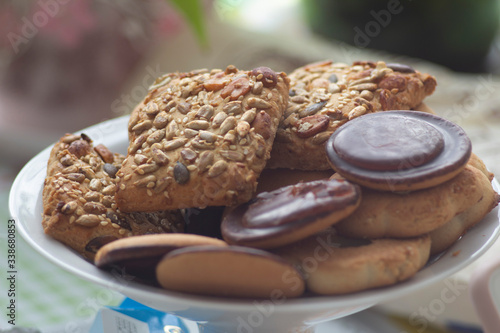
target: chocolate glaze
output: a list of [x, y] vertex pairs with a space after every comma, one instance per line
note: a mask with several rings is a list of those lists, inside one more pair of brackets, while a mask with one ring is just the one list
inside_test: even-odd
[[127, 274], [140, 278], [142, 280], [153, 283], [155, 282], [155, 268], [158, 262], [168, 253], [179, 248], [179, 246], [167, 245], [158, 245], [152, 246], [145, 245], [141, 246], [127, 247], [124, 248], [114, 249], [101, 258], [100, 262], [96, 262], [96, 266], [105, 269], [117, 269], [121, 272]]
[[[356, 179], [368, 186], [368, 184], [382, 184], [389, 188], [421, 183], [430, 179], [441, 177], [451, 173], [465, 166], [471, 155], [471, 143], [465, 132], [457, 125], [440, 117], [431, 114], [415, 111], [385, 111], [383, 112], [364, 115], [347, 123], [337, 130], [327, 141], [326, 150], [329, 161], [335, 170], [340, 174], [349, 179]], [[391, 155], [395, 152], [379, 149], [372, 156], [378, 154], [383, 162], [372, 161], [376, 165], [365, 168], [370, 159], [362, 160], [356, 160], [360, 153], [353, 153], [345, 160], [338, 151], [344, 152], [360, 145], [361, 136], [348, 135], [352, 140], [348, 142], [340, 140], [336, 141], [338, 136], [342, 136], [344, 132], [350, 131], [353, 127], [368, 128], [375, 124], [380, 127], [385, 123], [387, 127], [391, 127], [395, 118], [400, 124], [402, 119], [408, 119], [409, 123], [417, 122], [424, 123], [419, 129], [439, 130], [440, 135], [431, 134], [433, 138], [429, 144], [430, 148], [424, 153], [420, 152], [411, 157], [413, 143], [409, 143], [407, 153], [401, 148], [402, 156], [399, 162]], [[378, 135], [382, 137], [386, 135], [388, 131], [378, 129]], [[381, 168], [385, 163], [389, 166], [385, 170]], [[439, 148], [441, 138], [443, 142], [443, 148]], [[424, 163], [414, 163], [423, 159]], [[411, 139], [413, 135], [406, 137]]]
[[127, 264], [139, 266], [143, 266], [144, 261], [158, 260], [166, 254], [175, 249], [179, 248], [179, 246], [171, 245], [144, 245], [140, 246], [117, 248], [107, 252], [105, 256], [102, 256], [100, 261], [95, 264], [101, 268], [113, 265], [123, 265]]
[[[360, 190], [358, 186], [343, 180], [332, 179], [334, 180], [322, 180], [283, 187], [275, 191], [262, 193], [250, 202], [239, 206], [228, 213], [223, 220], [221, 227], [222, 235], [228, 243], [252, 246], [252, 242], [276, 238], [281, 235], [296, 231], [305, 227], [321, 218], [358, 203], [360, 198]], [[309, 236], [305, 234], [302, 238]]]
[[248, 207], [242, 218], [242, 226], [249, 228], [264, 228], [282, 225], [309, 217], [312, 213], [320, 215], [342, 208], [344, 197], [352, 194], [352, 187], [348, 182], [330, 181], [313, 181], [306, 183], [301, 183], [289, 186], [270, 192], [264, 192], [258, 195]]
[[385, 117], [375, 117], [371, 119], [369, 126], [364, 122], [356, 122], [350, 126], [348, 131], [341, 131], [333, 141], [333, 148], [340, 157], [353, 165], [364, 169], [384, 171], [413, 168], [430, 162], [443, 151], [444, 139], [440, 131], [430, 123], [400, 115], [392, 114]]

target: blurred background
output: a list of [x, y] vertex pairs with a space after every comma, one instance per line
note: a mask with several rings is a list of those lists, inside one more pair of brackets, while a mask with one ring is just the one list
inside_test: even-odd
[[[403, 0], [199, 0], [1, 0], [0, 5], [0, 160], [0, 227], [8, 219], [7, 200], [11, 183], [19, 170], [30, 158], [68, 132], [73, 132], [108, 119], [126, 115], [139, 103], [156, 77], [166, 72], [183, 71], [199, 68], [225, 68], [229, 63], [248, 70], [257, 66], [267, 66], [279, 71], [288, 72], [306, 63], [326, 59], [348, 63], [357, 60], [379, 60], [408, 63], [419, 70], [437, 76], [438, 88], [426, 103], [438, 113], [463, 126], [473, 141], [475, 151], [493, 171], [500, 171], [500, 154], [496, 138], [500, 125], [500, 75], [499, 0], [423, 0], [419, 1]], [[42, 317], [43, 325], [57, 325], [70, 315], [53, 314]], [[81, 294], [55, 301], [60, 304], [79, 304]], [[98, 288], [77, 282], [87, 288], [87, 294], [100, 293]], [[45, 262], [27, 247], [23, 254]], [[32, 325], [32, 317], [21, 318], [21, 324]], [[30, 273], [28, 260], [25, 274], [28, 279], [34, 275]], [[0, 239], [5, 238], [6, 227], [0, 228]], [[67, 274], [46, 263], [57, 274]]]
[[243, 68], [266, 65], [277, 70], [289, 71], [309, 61], [328, 59], [340, 61], [410, 57], [413, 64], [424, 61], [458, 73], [497, 73], [500, 69], [499, 63], [500, 53], [498, 33], [499, 17], [499, 0], [445, 0], [441, 1], [377, 0], [340, 1], [334, 0], [189, 0], [185, 1], [153, 0], [138, 1], [134, 0], [5, 0], [0, 3], [0, 125], [1, 153], [8, 157], [8, 163], [20, 166], [37, 152], [67, 132], [72, 132], [103, 120], [128, 113], [142, 98], [155, 77], [165, 72], [205, 67], [224, 67], [230, 63]]
[[5, 0], [0, 3], [0, 107], [2, 154], [9, 157], [9, 163], [21, 165], [37, 152], [67, 132], [75, 131], [106, 119], [126, 114], [140, 101], [155, 77], [169, 71], [183, 71], [204, 67], [224, 67], [230, 63], [243, 68], [266, 65], [277, 70], [289, 71], [309, 61], [328, 59], [343, 61], [408, 56], [412, 62], [426, 61], [456, 72], [481, 73], [495, 73], [500, 70], [499, 61], [498, 23], [500, 18], [498, 0], [448, 0], [438, 1], [380, 0], [337, 1], [333, 0], [189, 0], [185, 1], [153, 0], [138, 1], [134, 0]]

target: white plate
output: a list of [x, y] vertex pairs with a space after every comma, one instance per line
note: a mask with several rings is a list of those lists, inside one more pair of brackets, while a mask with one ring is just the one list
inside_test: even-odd
[[[499, 213], [497, 208], [487, 215], [483, 221], [473, 228], [451, 248], [437, 260], [428, 265], [409, 280], [390, 287], [382, 288], [341, 296], [311, 296], [287, 300], [256, 300], [228, 299], [191, 295], [172, 292], [134, 282], [130, 277], [123, 277], [117, 272], [113, 274], [100, 270], [60, 243], [45, 235], [41, 225], [42, 199], [42, 188], [46, 172], [46, 165], [51, 147], [48, 147], [32, 159], [21, 171], [15, 180], [10, 193], [9, 206], [12, 217], [17, 221], [17, 228], [23, 237], [34, 249], [59, 266], [83, 278], [103, 286], [108, 287], [144, 304], [162, 311], [169, 312], [196, 321], [208, 321], [210, 328], [205, 328], [203, 332], [238, 332], [266, 332], [277, 331], [284, 332], [286, 328], [312, 326], [320, 322], [342, 317], [365, 309], [378, 303], [396, 299], [446, 278], [476, 260], [489, 248], [499, 235]], [[121, 117], [81, 130], [97, 143], [103, 143], [113, 151], [125, 153], [128, 144], [127, 129], [128, 117]], [[499, 184], [494, 180], [493, 184], [498, 192]]]

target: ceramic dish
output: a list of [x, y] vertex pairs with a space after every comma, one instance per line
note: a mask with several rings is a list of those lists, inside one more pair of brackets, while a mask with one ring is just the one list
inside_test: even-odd
[[[199, 322], [202, 332], [302, 332], [313, 332], [316, 324], [355, 313], [379, 303], [395, 299], [435, 283], [455, 273], [480, 257], [493, 243], [499, 235], [499, 212], [497, 208], [487, 215], [484, 220], [471, 230], [449, 250], [438, 258], [431, 260], [428, 265], [409, 280], [392, 286], [341, 296], [306, 296], [296, 299], [272, 299], [262, 300], [217, 298], [177, 293], [142, 284], [130, 278], [100, 270], [68, 248], [44, 234], [41, 224], [42, 200], [42, 188], [46, 172], [46, 163], [52, 147], [48, 147], [32, 159], [21, 171], [15, 180], [10, 193], [9, 206], [11, 214], [17, 223], [17, 229], [25, 240], [37, 251], [54, 263], [78, 276], [95, 283], [119, 292], [137, 301], [153, 308]], [[128, 117], [120, 117], [96, 125], [83, 130], [96, 144], [103, 143], [113, 151], [125, 153], [128, 144], [127, 131]], [[494, 186], [498, 192], [499, 186], [495, 179]]]

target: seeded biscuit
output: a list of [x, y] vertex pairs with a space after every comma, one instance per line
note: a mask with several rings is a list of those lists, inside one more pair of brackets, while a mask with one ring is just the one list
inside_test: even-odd
[[124, 211], [152, 211], [162, 209], [233, 205], [248, 201], [255, 191], [258, 177], [269, 157], [276, 130], [288, 102], [289, 81], [284, 73], [276, 73], [264, 66], [250, 71], [241, 71], [229, 65], [225, 70], [201, 70], [188, 73], [173, 73], [160, 77], [151, 88], [145, 99], [132, 113], [129, 124], [129, 135], [130, 143], [128, 154], [118, 175], [117, 204]]
[[324, 152], [326, 141], [336, 129], [348, 121], [368, 113], [389, 110], [410, 110], [421, 104], [423, 99], [434, 91], [436, 84], [435, 77], [421, 73], [406, 65], [365, 62], [355, 62], [351, 66], [327, 61], [307, 65], [297, 69], [289, 74], [290, 82], [289, 102], [282, 121], [279, 125], [271, 157], [268, 163], [267, 168], [287, 168], [307, 170], [325, 170], [330, 168]]
[[45, 233], [77, 251], [80, 255], [92, 261], [96, 252], [103, 245], [114, 240], [130, 236], [151, 233], [178, 232], [183, 231], [183, 218], [179, 211], [166, 211], [150, 213], [137, 213], [127, 214], [120, 211], [117, 207], [114, 197], [116, 189], [116, 173], [121, 166], [124, 156], [111, 152], [103, 145], [93, 146], [91, 139], [84, 134], [80, 135], [67, 134], [56, 143], [52, 150], [49, 158], [46, 177], [43, 190], [43, 218], [42, 223]]

